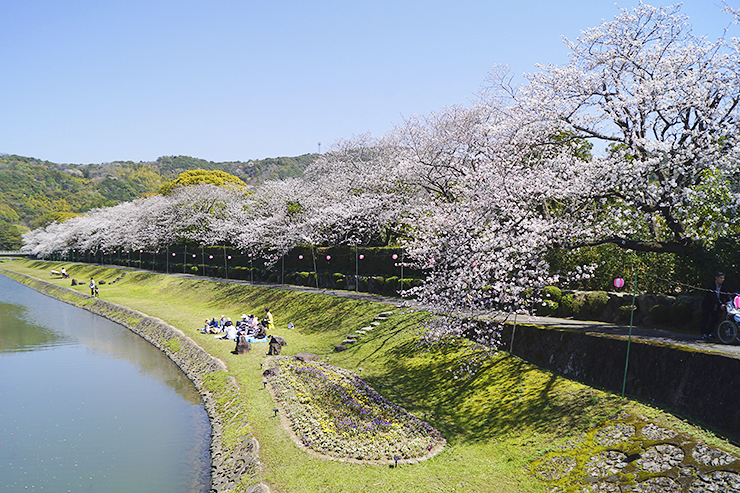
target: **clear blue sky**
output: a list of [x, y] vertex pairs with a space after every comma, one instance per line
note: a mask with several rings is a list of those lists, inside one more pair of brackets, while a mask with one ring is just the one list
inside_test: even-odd
[[[149, 161], [164, 155], [186, 155], [216, 161], [260, 159], [268, 157], [293, 156], [327, 149], [334, 140], [368, 132], [379, 137], [408, 117], [471, 101], [494, 64], [507, 64], [517, 74], [536, 71], [535, 64], [565, 64], [568, 55], [560, 37], [576, 38], [580, 32], [618, 14], [614, 0], [418, 1], [308, 1], [79, 0], [1, 0], [0, 5], [0, 102], [0, 151], [62, 163], [99, 163], [117, 160]], [[682, 9], [690, 18], [696, 33], [717, 37], [732, 20], [720, 11], [720, 0], [686, 0]], [[638, 0], [618, 2], [622, 8], [632, 8]], [[736, 9], [740, 0], [728, 1]]]

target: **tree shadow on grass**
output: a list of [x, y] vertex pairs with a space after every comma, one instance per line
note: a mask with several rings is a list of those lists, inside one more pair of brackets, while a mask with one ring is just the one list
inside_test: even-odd
[[617, 398], [556, 376], [502, 352], [478, 365], [472, 373], [465, 375], [455, 374], [462, 358], [470, 357], [456, 348], [419, 353], [413, 340], [392, 349], [385, 375], [368, 379], [371, 386], [382, 385], [387, 398], [419, 416], [426, 415], [426, 420], [442, 432], [449, 442], [473, 442], [524, 431], [530, 432], [568, 434], [589, 428], [593, 424], [613, 414], [620, 405]]
[[261, 319], [265, 308], [269, 308], [274, 316], [276, 327], [285, 328], [290, 321], [306, 335], [328, 334], [344, 332], [349, 327], [360, 328], [362, 323], [369, 323], [376, 314], [384, 310], [384, 306], [374, 302], [329, 296], [319, 294], [243, 285], [223, 283], [212, 289], [215, 294], [207, 304], [209, 312], [222, 313], [235, 310], [244, 314], [252, 313]]

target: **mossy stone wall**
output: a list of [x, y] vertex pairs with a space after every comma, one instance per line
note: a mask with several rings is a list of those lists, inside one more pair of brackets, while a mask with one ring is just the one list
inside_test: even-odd
[[[716, 353], [695, 351], [662, 344], [643, 343], [633, 340], [630, 346], [625, 392], [625, 396], [651, 404], [702, 425], [729, 439], [740, 442], [740, 359]], [[502, 348], [523, 359], [571, 379], [619, 394], [622, 392], [628, 341], [624, 338], [588, 335], [577, 331], [538, 328], [519, 324], [514, 331], [512, 326], [506, 326], [502, 338]]]

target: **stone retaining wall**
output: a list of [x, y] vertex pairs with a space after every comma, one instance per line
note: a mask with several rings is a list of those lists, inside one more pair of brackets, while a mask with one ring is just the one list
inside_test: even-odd
[[[740, 360], [720, 354], [681, 349], [662, 344], [642, 342], [637, 343], [633, 340], [630, 346], [625, 395], [669, 411], [704, 426], [733, 441], [740, 442]], [[511, 346], [513, 327], [507, 326], [502, 335], [503, 349], [536, 365], [585, 384], [621, 394], [623, 383], [628, 340], [607, 336], [596, 336], [569, 330], [547, 329], [524, 325], [517, 325]]]
[[[268, 493], [268, 486], [256, 482], [259, 468], [259, 444], [253, 436], [246, 434], [236, 443], [223, 443], [222, 436], [225, 426], [237, 426], [234, 418], [240, 414], [244, 417], [244, 408], [237, 386], [231, 377], [226, 377], [227, 384], [218, 388], [209, 388], [208, 377], [227, 370], [225, 364], [208, 353], [178, 329], [155, 317], [66, 288], [15, 272], [0, 269], [0, 273], [49, 296], [97, 314], [124, 326], [139, 335], [167, 355], [189, 378], [200, 393], [211, 424], [211, 492], [229, 491], [238, 484], [256, 483], [246, 489], [247, 493]], [[228, 405], [218, 404], [229, 401]]]

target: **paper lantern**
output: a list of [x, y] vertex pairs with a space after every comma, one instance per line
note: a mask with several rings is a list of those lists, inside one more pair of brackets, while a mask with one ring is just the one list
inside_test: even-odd
[[622, 278], [615, 278], [614, 281], [614, 286], [618, 288], [622, 288], [624, 285], [624, 279]]
[[360, 254], [359, 257], [360, 260], [363, 260], [364, 259], [364, 255], [362, 254]]

